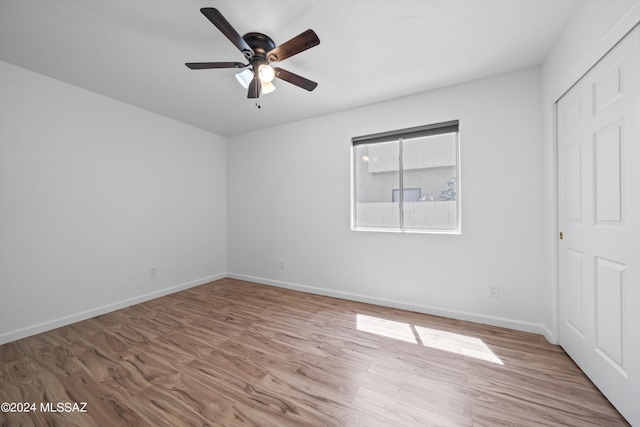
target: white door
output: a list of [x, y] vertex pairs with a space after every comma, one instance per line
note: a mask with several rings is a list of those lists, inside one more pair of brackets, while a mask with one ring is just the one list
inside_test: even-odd
[[640, 426], [640, 28], [636, 27], [567, 92], [557, 103], [558, 146], [558, 186], [559, 228], [562, 238], [559, 242], [559, 258], [560, 344], [626, 419], [633, 425]]

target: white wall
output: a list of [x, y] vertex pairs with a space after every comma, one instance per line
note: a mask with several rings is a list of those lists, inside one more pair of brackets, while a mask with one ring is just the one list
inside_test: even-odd
[[[223, 276], [226, 270], [226, 140], [221, 137], [0, 61], [0, 283], [0, 343], [9, 341]], [[148, 278], [149, 266], [157, 266], [157, 278]]]
[[629, 31], [640, 21], [640, 0], [627, 0], [584, 2], [544, 62], [542, 69], [543, 92], [544, 160], [544, 258], [545, 269], [543, 274], [545, 309], [545, 325], [548, 332], [547, 337], [551, 342], [558, 343], [558, 284], [557, 247], [558, 237], [557, 220], [557, 180], [555, 102], [610, 49]]
[[[549, 267], [542, 263], [542, 133], [540, 68], [532, 68], [421, 94], [230, 138], [227, 145], [228, 209], [228, 270], [231, 276], [271, 284], [378, 303], [542, 333], [544, 320], [542, 270]], [[460, 121], [461, 151], [462, 235], [453, 235], [350, 232], [350, 165], [351, 137], [456, 119]], [[500, 286], [500, 299], [488, 298], [488, 287], [496, 284]], [[279, 259], [286, 259], [286, 270], [279, 269]], [[271, 266], [264, 266], [264, 257], [270, 258]]]

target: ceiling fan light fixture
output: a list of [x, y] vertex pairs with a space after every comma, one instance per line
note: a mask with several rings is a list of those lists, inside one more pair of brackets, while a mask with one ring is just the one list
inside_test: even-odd
[[245, 69], [245, 70], [237, 74], [236, 73], [236, 78], [241, 85], [246, 89], [248, 89], [250, 84], [254, 77], [254, 76], [253, 72], [249, 69]]
[[265, 64], [263, 64], [259, 66], [258, 71], [258, 75], [262, 83], [268, 83], [272, 82], [275, 77], [275, 73], [274, 69], [270, 66]]

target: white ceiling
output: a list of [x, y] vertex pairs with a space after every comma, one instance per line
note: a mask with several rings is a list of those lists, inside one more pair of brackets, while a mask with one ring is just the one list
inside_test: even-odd
[[[37, 72], [224, 136], [230, 136], [429, 90], [508, 71], [540, 64], [583, 0], [262, 0], [258, 1], [138, 0], [0, 0], [0, 59]], [[279, 45], [310, 27], [319, 35], [320, 45], [277, 64], [281, 67], [320, 83], [315, 91], [309, 92], [276, 79], [277, 91], [260, 97], [261, 109], [257, 109], [254, 100], [246, 99], [246, 91], [236, 82], [233, 69], [189, 70], [184, 62], [225, 61], [243, 61], [243, 55], [198, 11], [202, 7], [216, 7], [240, 34], [262, 31]]]

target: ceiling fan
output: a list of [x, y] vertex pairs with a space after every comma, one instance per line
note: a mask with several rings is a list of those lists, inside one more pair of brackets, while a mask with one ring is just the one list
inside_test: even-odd
[[227, 68], [246, 69], [235, 76], [238, 80], [248, 91], [247, 98], [259, 98], [262, 93], [266, 94], [276, 89], [271, 80], [278, 78], [309, 91], [315, 90], [317, 83], [278, 67], [271, 67], [271, 63], [281, 61], [295, 55], [319, 44], [320, 40], [314, 31], [309, 29], [277, 47], [271, 38], [261, 33], [251, 32], [241, 36], [216, 8], [203, 8], [199, 10], [244, 54], [249, 64], [234, 62], [201, 62], [184, 64], [191, 69], [208, 69]]

